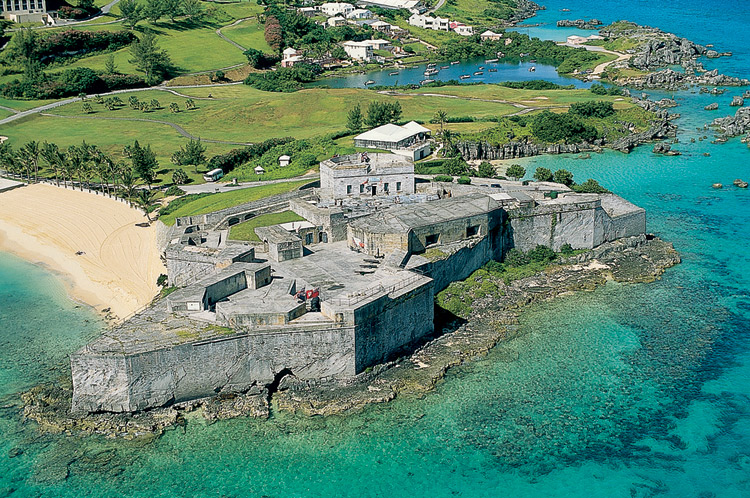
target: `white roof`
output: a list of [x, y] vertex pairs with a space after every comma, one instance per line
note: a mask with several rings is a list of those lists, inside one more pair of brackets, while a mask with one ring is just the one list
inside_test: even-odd
[[372, 26], [391, 26], [390, 24], [381, 20], [379, 20], [369, 24]]
[[421, 133], [428, 133], [430, 130], [413, 121], [401, 126], [393, 124], [386, 124], [363, 133], [354, 138], [356, 140], [367, 140], [374, 141], [397, 142]]
[[283, 52], [283, 54], [288, 55], [295, 55], [297, 54], [297, 50], [291, 47], [287, 47]]
[[364, 4], [368, 4], [401, 9], [399, 8], [410, 9], [416, 6], [419, 2], [419, 0], [361, 0], [360, 3]]
[[368, 44], [370, 43], [364, 42], [347, 41], [343, 43], [343, 46], [358, 47], [368, 47], [372, 45]]
[[488, 30], [486, 31], [479, 36], [501, 36], [501, 35], [490, 30]]
[[387, 45], [391, 43], [387, 40], [381, 39], [374, 39], [372, 40], [364, 40], [363, 43], [365, 43], [369, 45]]
[[263, 172], [265, 171], [263, 167], [262, 166], [259, 166], [255, 167], [254, 171], [257, 172]]
[[220, 173], [223, 173], [223, 169], [221, 168], [217, 168], [205, 173], [205, 175], [210, 176]]
[[288, 155], [283, 155], [279, 157], [279, 160], [288, 160], [292, 158]]
[[282, 223], [278, 225], [282, 228], [290, 232], [295, 232], [300, 229], [307, 228], [313, 228], [317, 226], [307, 221], [296, 221], [292, 222]]

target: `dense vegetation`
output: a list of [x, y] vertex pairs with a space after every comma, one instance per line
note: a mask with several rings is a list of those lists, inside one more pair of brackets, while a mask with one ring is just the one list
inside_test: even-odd
[[316, 77], [320, 72], [320, 68], [316, 65], [304, 64], [298, 64], [293, 67], [287, 68], [280, 68], [274, 71], [259, 73], [251, 73], [244, 81], [244, 83], [259, 90], [274, 92], [292, 92], [304, 88], [305, 84], [314, 81]]

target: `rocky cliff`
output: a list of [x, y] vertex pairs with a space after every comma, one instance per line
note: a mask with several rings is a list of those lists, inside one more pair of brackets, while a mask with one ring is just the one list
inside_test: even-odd
[[603, 22], [597, 19], [592, 19], [587, 21], [582, 19], [578, 19], [574, 20], [560, 20], [555, 24], [559, 27], [574, 27], [580, 29], [588, 29], [592, 30], [599, 29], [603, 24]]

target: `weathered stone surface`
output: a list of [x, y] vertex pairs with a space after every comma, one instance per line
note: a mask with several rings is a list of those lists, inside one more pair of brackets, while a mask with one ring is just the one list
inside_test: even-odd
[[734, 96], [729, 106], [740, 107], [744, 106], [744, 101], [743, 97], [739, 96]]
[[717, 110], [719, 107], [718, 103], [713, 103], [706, 105], [703, 109], [709, 111], [713, 110]]
[[720, 130], [724, 135], [732, 137], [740, 135], [750, 131], [750, 108], [740, 107], [736, 112], [734, 116], [729, 116], [722, 118], [718, 118], [713, 121], [712, 125]]

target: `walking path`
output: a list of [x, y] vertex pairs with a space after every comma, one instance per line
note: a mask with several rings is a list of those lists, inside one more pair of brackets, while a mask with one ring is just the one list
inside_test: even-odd
[[205, 193], [217, 193], [233, 191], [245, 188], [257, 187], [263, 185], [281, 183], [296, 182], [302, 180], [316, 180], [320, 177], [318, 173], [308, 173], [302, 176], [283, 179], [248, 182], [241, 182], [236, 185], [230, 184], [225, 184], [209, 183], [194, 185], [181, 185], [180, 188], [188, 194]]
[[245, 18], [239, 19], [232, 23], [226, 26], [223, 26], [215, 31], [218, 36], [222, 39], [236, 47], [243, 52], [248, 49], [234, 41], [225, 36], [221, 31], [225, 28], [236, 26], [238, 24], [247, 20], [252, 19], [250, 16]]

